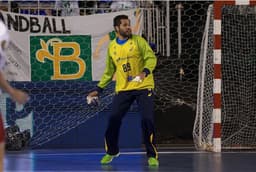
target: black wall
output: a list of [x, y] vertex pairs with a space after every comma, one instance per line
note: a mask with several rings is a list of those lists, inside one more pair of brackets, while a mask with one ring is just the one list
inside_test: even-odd
[[[201, 43], [205, 25], [208, 6], [213, 2], [207, 1], [177, 1], [173, 2], [170, 2], [170, 47], [170, 57], [162, 56], [158, 56], [158, 64], [155, 71], [156, 89], [156, 117], [157, 141], [159, 144], [164, 143], [176, 144], [181, 143], [192, 143], [192, 132], [196, 109], [198, 77], [198, 69]], [[178, 15], [176, 7], [180, 2], [183, 7], [181, 14], [181, 31], [182, 53], [179, 59], [178, 54]], [[159, 6], [160, 8], [164, 9], [164, 2], [161, 2]], [[184, 75], [179, 74], [181, 67], [184, 71]]]

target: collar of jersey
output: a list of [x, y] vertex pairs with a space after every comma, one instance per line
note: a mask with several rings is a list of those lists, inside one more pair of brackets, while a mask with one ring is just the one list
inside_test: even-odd
[[124, 40], [119, 40], [121, 39], [117, 38], [116, 39], [117, 44], [121, 45], [125, 44], [128, 40], [130, 38], [128, 38]]

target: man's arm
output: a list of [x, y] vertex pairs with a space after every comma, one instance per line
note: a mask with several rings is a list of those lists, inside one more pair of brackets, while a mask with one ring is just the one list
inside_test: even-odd
[[108, 53], [106, 61], [106, 66], [102, 77], [100, 81], [97, 85], [99, 87], [103, 89], [104, 88], [111, 82], [116, 69], [116, 68], [111, 56], [110, 55], [109, 51], [108, 49]]
[[95, 97], [93, 96], [98, 96], [99, 93], [103, 91], [103, 90], [112, 80], [112, 78], [115, 72], [116, 68], [111, 56], [110, 55], [108, 50], [108, 53], [106, 61], [106, 66], [102, 77], [99, 83], [98, 83], [96, 88], [91, 93], [90, 92], [88, 96]]
[[141, 75], [140, 74], [141, 79], [145, 78], [142, 76], [145, 75], [145, 77], [150, 74], [152, 73], [155, 68], [157, 63], [157, 59], [154, 52], [153, 51], [145, 39], [141, 37], [139, 37], [138, 45], [140, 50], [140, 52], [144, 60], [144, 68]]
[[10, 96], [14, 101], [19, 103], [20, 104], [24, 104], [28, 101], [29, 97], [26, 93], [20, 90], [13, 88], [5, 78], [1, 70], [0, 73], [0, 88], [4, 91], [10, 95]]

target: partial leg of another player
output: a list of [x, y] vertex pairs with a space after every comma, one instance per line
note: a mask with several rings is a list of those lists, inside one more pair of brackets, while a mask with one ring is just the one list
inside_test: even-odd
[[5, 147], [5, 134], [3, 124], [2, 118], [2, 114], [0, 112], [0, 172], [3, 172], [4, 165], [4, 161]]

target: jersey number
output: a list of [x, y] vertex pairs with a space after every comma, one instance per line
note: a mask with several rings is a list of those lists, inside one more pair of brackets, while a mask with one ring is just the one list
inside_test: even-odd
[[130, 63], [127, 63], [122, 65], [124, 73], [125, 72], [131, 71], [131, 68]]

